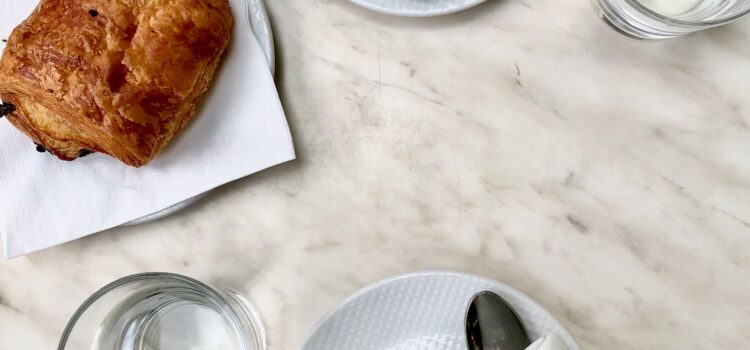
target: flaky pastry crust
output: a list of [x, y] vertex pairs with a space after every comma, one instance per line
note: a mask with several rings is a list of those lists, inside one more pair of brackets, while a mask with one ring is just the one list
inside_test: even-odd
[[152, 160], [192, 118], [197, 102], [207, 89], [230, 39], [233, 18], [227, 0], [41, 0], [34, 12], [11, 33], [0, 61], [0, 99], [16, 107], [7, 117], [14, 126], [62, 160], [72, 160], [89, 151], [106, 153], [131, 166], [140, 167]]

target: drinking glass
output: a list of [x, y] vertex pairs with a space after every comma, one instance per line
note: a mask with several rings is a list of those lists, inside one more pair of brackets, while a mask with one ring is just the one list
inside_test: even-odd
[[177, 350], [190, 349], [265, 350], [266, 345], [265, 334], [261, 321], [256, 310], [244, 297], [230, 290], [212, 288], [196, 280], [184, 276], [167, 273], [143, 273], [122, 278], [102, 288], [83, 303], [71, 318], [59, 343], [58, 350]]
[[615, 29], [624, 34], [639, 39], [666, 39], [726, 24], [735, 20], [750, 12], [750, 0], [593, 0], [600, 16]]

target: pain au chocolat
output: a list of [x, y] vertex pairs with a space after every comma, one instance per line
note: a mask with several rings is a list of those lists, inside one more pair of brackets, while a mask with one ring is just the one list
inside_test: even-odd
[[0, 60], [0, 110], [13, 125], [42, 147], [63, 160], [72, 160], [93, 151], [107, 154], [131, 166], [140, 167], [152, 160], [191, 120], [199, 99], [207, 90], [230, 39], [233, 18], [227, 0], [41, 0], [31, 15], [12, 32]]

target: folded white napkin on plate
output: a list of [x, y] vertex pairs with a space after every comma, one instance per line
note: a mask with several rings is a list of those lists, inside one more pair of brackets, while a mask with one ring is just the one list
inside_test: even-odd
[[[0, 120], [0, 227], [6, 259], [63, 243], [122, 224], [155, 212], [224, 184], [275, 165], [294, 159], [293, 144], [285, 116], [264, 55], [256, 40], [246, 19], [244, 0], [230, 0], [235, 17], [232, 41], [208, 94], [203, 98], [193, 121], [153, 162], [140, 169], [130, 168], [105, 155], [93, 154], [72, 162], [63, 162], [48, 154], [38, 153], [33, 142], [10, 125], [4, 118]], [[13, 28], [30, 14], [37, 1], [0, 0], [0, 37], [7, 39]]]

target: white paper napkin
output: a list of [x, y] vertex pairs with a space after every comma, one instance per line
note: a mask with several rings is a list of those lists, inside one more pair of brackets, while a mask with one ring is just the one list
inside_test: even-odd
[[[48, 154], [38, 153], [32, 141], [11, 126], [7, 120], [0, 118], [0, 227], [6, 259], [63, 243], [122, 224], [155, 212], [224, 184], [275, 165], [294, 159], [293, 143], [282, 107], [264, 55], [253, 34], [246, 16], [244, 0], [230, 0], [235, 18], [232, 41], [208, 94], [203, 98], [194, 120], [153, 162], [140, 169], [130, 168], [107, 156], [96, 154], [71, 162], [63, 162]], [[29, 15], [36, 5], [36, 1], [0, 0], [0, 37], [7, 38], [14, 27]]]

